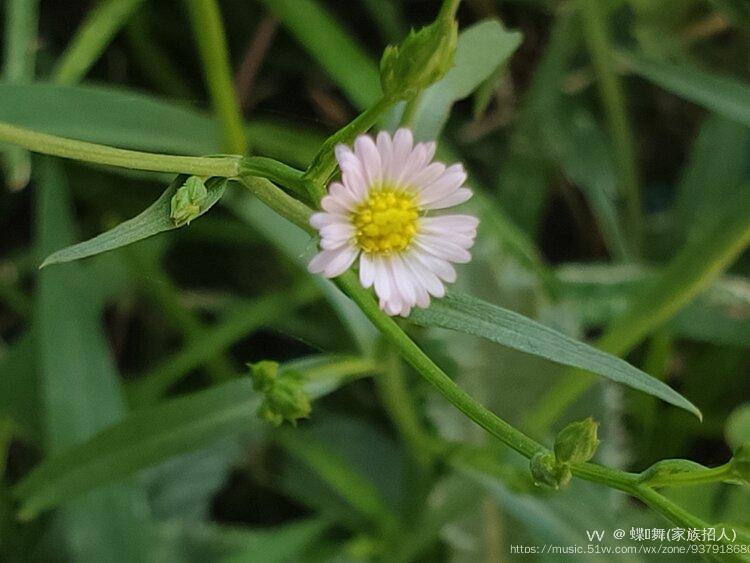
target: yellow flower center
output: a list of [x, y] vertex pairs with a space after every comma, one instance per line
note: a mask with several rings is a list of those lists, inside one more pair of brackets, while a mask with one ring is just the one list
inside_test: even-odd
[[387, 253], [404, 250], [409, 245], [417, 231], [418, 210], [415, 204], [415, 198], [412, 193], [394, 189], [389, 187], [384, 187], [371, 191], [367, 199], [359, 205], [352, 215], [352, 222], [356, 228], [356, 242], [363, 251], [373, 253]]

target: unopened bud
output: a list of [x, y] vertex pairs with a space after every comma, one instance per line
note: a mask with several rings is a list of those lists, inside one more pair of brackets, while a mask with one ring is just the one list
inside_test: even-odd
[[200, 214], [203, 206], [208, 196], [208, 191], [203, 181], [198, 176], [191, 176], [176, 192], [171, 200], [170, 207], [170, 216], [173, 222], [177, 226], [188, 224]]
[[304, 388], [305, 377], [300, 372], [292, 371], [278, 372], [279, 364], [271, 361], [263, 361], [258, 363], [249, 365], [254, 389], [264, 394], [264, 399], [258, 411], [258, 415], [263, 419], [277, 426], [287, 421], [295, 425], [298, 419], [308, 417], [311, 410], [311, 405], [309, 397]]
[[550, 452], [541, 451], [537, 453], [531, 458], [530, 465], [531, 473], [534, 480], [537, 485], [545, 485], [555, 489], [559, 489], [565, 486], [570, 482], [572, 475], [568, 464], [558, 462], [554, 454]]
[[558, 434], [555, 441], [554, 448], [555, 456], [559, 462], [576, 464], [588, 461], [594, 456], [600, 442], [597, 437], [597, 432], [598, 424], [590, 417], [581, 421], [573, 422], [561, 430]]
[[431, 24], [418, 30], [412, 30], [399, 46], [387, 46], [380, 61], [380, 77], [384, 94], [392, 99], [411, 99], [422, 90], [441, 79], [452, 66], [457, 43], [458, 25], [453, 17], [441, 16]]

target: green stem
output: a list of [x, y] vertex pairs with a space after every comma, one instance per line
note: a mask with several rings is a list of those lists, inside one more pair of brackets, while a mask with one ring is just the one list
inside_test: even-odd
[[[5, 27], [5, 48], [3, 66], [3, 80], [9, 83], [20, 84], [32, 81], [35, 75], [36, 43], [38, 24], [38, 0], [10, 0], [6, 2]], [[13, 190], [20, 190], [28, 184], [31, 173], [31, 160], [28, 152], [18, 147], [10, 147], [5, 151], [6, 177], [7, 185]]]
[[202, 176], [236, 177], [240, 169], [240, 157], [233, 156], [217, 157], [191, 157], [156, 154], [115, 148], [46, 134], [32, 131], [4, 123], [0, 123], [0, 141], [14, 144], [35, 152], [65, 158], [99, 164], [139, 170], [174, 173], [181, 173]]
[[311, 209], [299, 201], [293, 198], [275, 186], [267, 179], [248, 174], [243, 176], [239, 179], [249, 190], [255, 196], [269, 207], [289, 220], [296, 225], [310, 234], [314, 234], [317, 232], [309, 225], [309, 219], [313, 212]]
[[328, 180], [335, 170], [336, 166], [334, 151], [336, 144], [350, 144], [358, 134], [366, 131], [375, 124], [380, 116], [393, 105], [394, 101], [383, 96], [379, 101], [361, 114], [326, 140], [303, 177], [311, 182], [314, 190], [313, 196], [316, 202], [326, 194], [325, 187]]
[[265, 178], [279, 185], [288, 189], [305, 200], [309, 200], [312, 188], [311, 183], [303, 178], [304, 172], [296, 169], [285, 164], [270, 158], [269, 157], [246, 157], [243, 161], [243, 174]]
[[382, 359], [384, 366], [381, 373], [375, 380], [380, 395], [386, 409], [405, 442], [409, 446], [414, 458], [424, 471], [430, 467], [435, 451], [435, 443], [424, 429], [414, 408], [413, 402], [406, 385], [401, 359], [390, 346], [384, 346]]
[[615, 63], [607, 27], [606, 3], [599, 0], [580, 0], [579, 5], [583, 22], [584, 34], [597, 76], [600, 94], [606, 115], [620, 174], [620, 181], [626, 203], [631, 245], [637, 256], [641, 245], [642, 231], [642, 208], [634, 140], [627, 113], [624, 91], [615, 69]]
[[238, 154], [246, 154], [248, 149], [246, 135], [243, 125], [242, 115], [232, 80], [227, 43], [220, 11], [216, 0], [187, 0], [193, 31], [197, 41], [207, 83], [214, 107], [223, 126], [225, 150]]
[[106, 0], [98, 5], [90, 14], [86, 20], [80, 27], [64, 54], [60, 58], [53, 73], [53, 81], [58, 84], [68, 85], [77, 83], [84, 77], [103, 52], [113, 38], [144, 0]]

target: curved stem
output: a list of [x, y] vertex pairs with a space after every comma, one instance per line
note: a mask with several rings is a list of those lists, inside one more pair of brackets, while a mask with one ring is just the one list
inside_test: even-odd
[[194, 157], [166, 155], [121, 149], [41, 133], [0, 122], [0, 141], [14, 144], [35, 152], [70, 159], [137, 170], [188, 174], [200, 176], [236, 177], [239, 173], [241, 157], [234, 156], [214, 157]]

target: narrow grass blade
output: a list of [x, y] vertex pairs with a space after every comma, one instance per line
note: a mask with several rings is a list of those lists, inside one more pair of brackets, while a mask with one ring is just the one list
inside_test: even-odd
[[60, 84], [73, 84], [81, 80], [101, 55], [117, 32], [124, 26], [128, 19], [145, 0], [105, 0], [92, 10], [87, 19], [78, 30], [65, 52], [60, 58], [53, 73], [53, 80]]
[[621, 59], [632, 71], [679, 96], [695, 103], [737, 122], [750, 126], [750, 85], [735, 78], [709, 73], [683, 60], [678, 64], [653, 60], [635, 53], [623, 53]]

